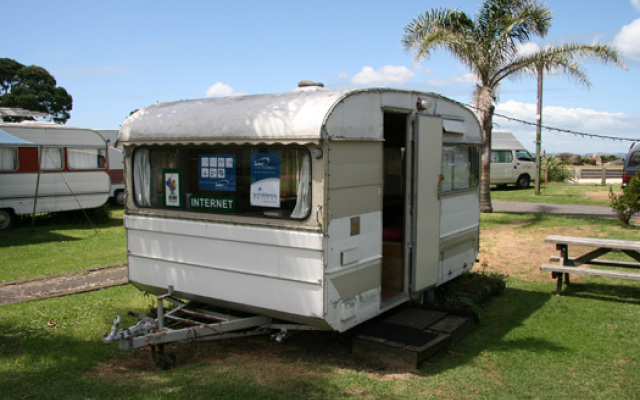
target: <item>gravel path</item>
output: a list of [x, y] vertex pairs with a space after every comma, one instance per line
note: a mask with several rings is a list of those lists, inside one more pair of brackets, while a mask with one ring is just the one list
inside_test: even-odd
[[[495, 212], [531, 213], [564, 215], [597, 218], [616, 218], [616, 216], [610, 207], [606, 206], [569, 205], [563, 204], [533, 203], [508, 201], [492, 200], [492, 205]], [[633, 218], [640, 218], [640, 215], [636, 214]]]
[[67, 273], [51, 275], [18, 281], [0, 283], [0, 306], [10, 304], [85, 292], [128, 283], [127, 276], [127, 269], [124, 263], [74, 271]]

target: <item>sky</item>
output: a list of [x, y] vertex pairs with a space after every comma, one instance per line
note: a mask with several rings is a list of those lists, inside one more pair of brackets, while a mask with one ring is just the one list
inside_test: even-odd
[[[131, 111], [159, 102], [201, 98], [285, 92], [294, 89], [301, 80], [320, 81], [329, 89], [384, 87], [433, 92], [470, 105], [475, 82], [467, 69], [442, 49], [425, 60], [418, 60], [402, 47], [403, 28], [417, 16], [430, 9], [443, 7], [461, 10], [473, 18], [481, 5], [480, 0], [426, 1], [404, 0], [387, 1], [371, 0], [311, 0], [165, 1], [161, 0], [57, 1], [23, 0], [6, 7], [2, 24], [5, 33], [0, 39], [0, 56], [13, 59], [25, 65], [36, 65], [44, 68], [73, 96], [73, 107], [68, 125], [94, 129], [119, 129]], [[636, 99], [640, 88], [640, 0], [611, 0], [605, 3], [593, 0], [548, 0], [543, 2], [553, 13], [552, 27], [546, 38], [535, 38], [528, 46], [541, 47], [571, 42], [608, 44], [619, 50], [627, 69], [589, 61], [583, 63], [591, 84], [589, 88], [563, 75], [544, 75], [542, 123], [550, 128], [542, 131], [542, 146], [547, 153], [567, 152], [585, 154], [599, 152], [626, 153], [631, 142], [589, 137], [595, 135], [640, 140], [640, 102]], [[536, 120], [536, 77], [522, 77], [517, 80], [505, 80], [501, 86], [496, 109], [497, 114], [532, 123]], [[535, 126], [496, 116], [493, 129], [513, 131], [529, 151], [535, 151]]]

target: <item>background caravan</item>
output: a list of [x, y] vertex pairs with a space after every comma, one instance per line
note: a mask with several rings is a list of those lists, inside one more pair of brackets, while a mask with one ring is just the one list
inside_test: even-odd
[[476, 117], [462, 105], [438, 95], [388, 89], [332, 90], [310, 87], [277, 94], [195, 100], [156, 104], [140, 110], [125, 120], [117, 139], [124, 149], [127, 193], [124, 224], [127, 231], [129, 280], [140, 289], [160, 295], [170, 292], [185, 299], [342, 332], [402, 303], [419, 299], [431, 290], [472, 268], [478, 251], [479, 223], [478, 185], [481, 132]]
[[2, 189], [0, 196], [0, 229], [5, 229], [11, 226], [16, 215], [96, 208], [105, 204], [109, 196], [110, 186], [106, 142], [96, 131], [51, 123], [39, 122], [23, 122], [21, 123], [0, 123], [0, 185]]
[[105, 140], [108, 146], [108, 150], [109, 172], [111, 185], [109, 201], [114, 205], [119, 206], [124, 206], [125, 187], [124, 184], [124, 171], [123, 156], [121, 146], [117, 146], [117, 136], [118, 130], [96, 130]]

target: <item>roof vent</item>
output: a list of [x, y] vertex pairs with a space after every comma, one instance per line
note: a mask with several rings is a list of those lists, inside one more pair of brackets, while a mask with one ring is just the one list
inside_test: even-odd
[[303, 80], [298, 83], [298, 88], [316, 87], [320, 87], [320, 88], [324, 87], [324, 84], [320, 82], [316, 82], [309, 80]]

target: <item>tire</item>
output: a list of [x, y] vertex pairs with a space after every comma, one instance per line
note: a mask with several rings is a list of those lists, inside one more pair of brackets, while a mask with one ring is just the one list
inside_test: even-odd
[[120, 190], [115, 193], [115, 194], [110, 200], [111, 203], [116, 206], [123, 207], [125, 204], [125, 192], [121, 190]]
[[518, 187], [520, 189], [525, 189], [529, 187], [530, 183], [530, 177], [527, 175], [520, 175], [517, 180], [516, 183], [516, 187]]
[[0, 209], [0, 231], [8, 229], [12, 227], [14, 223], [16, 218], [15, 215], [11, 209]]

